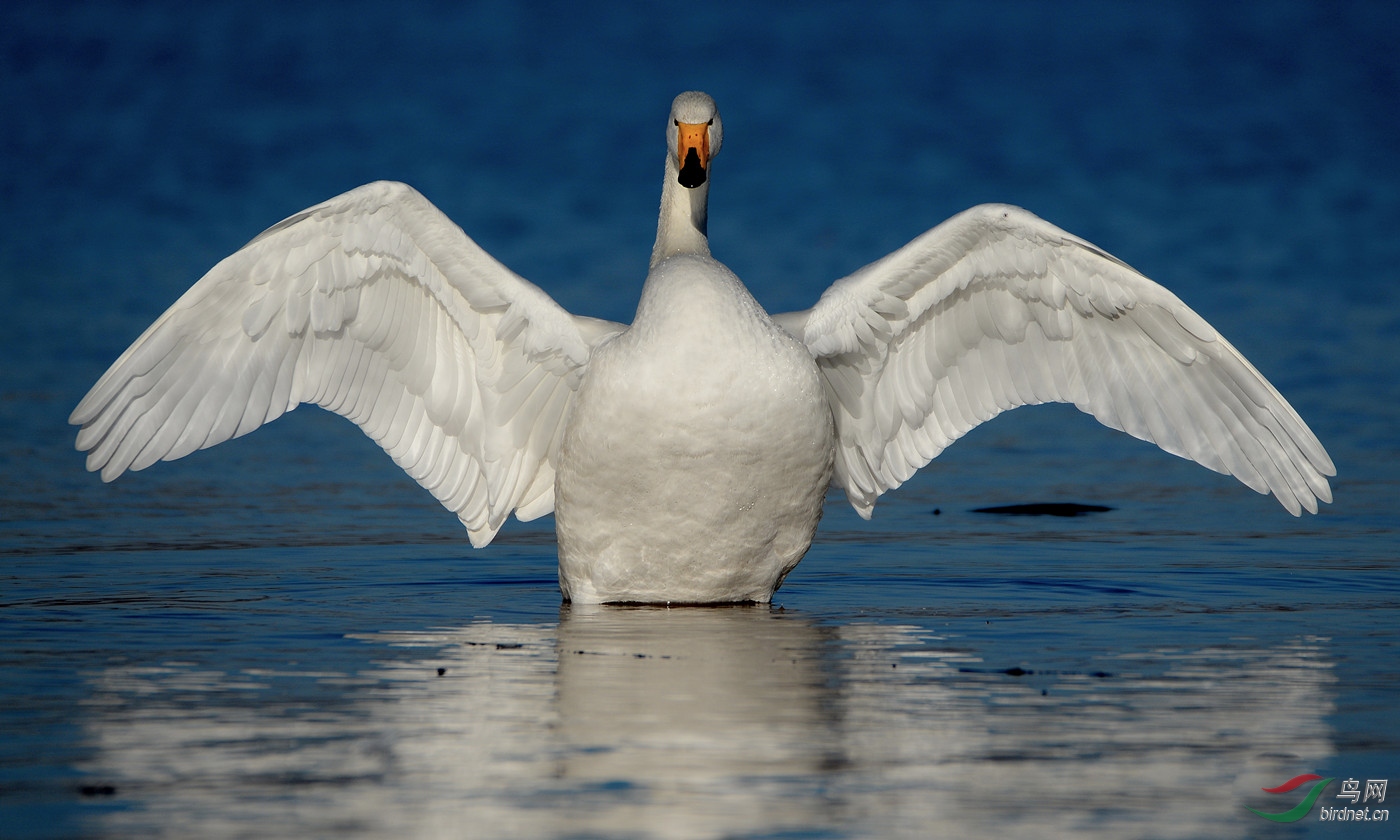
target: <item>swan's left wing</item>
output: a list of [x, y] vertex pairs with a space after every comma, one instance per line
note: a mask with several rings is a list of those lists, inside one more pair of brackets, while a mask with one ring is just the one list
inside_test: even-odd
[[1100, 249], [1016, 207], [984, 204], [959, 214], [882, 259], [833, 284], [810, 311], [775, 316], [778, 322], [808, 345], [824, 377], [839, 437], [833, 483], [843, 487], [856, 511], [868, 518], [878, 495], [901, 484], [967, 431], [1007, 409], [1046, 402], [1069, 402], [1102, 422], [1221, 473], [1231, 474], [1260, 493], [1272, 493], [1295, 516], [1332, 499], [1326, 476], [1335, 475], [1334, 465], [1317, 438], [1273, 386], [1225, 339], [1173, 294]]

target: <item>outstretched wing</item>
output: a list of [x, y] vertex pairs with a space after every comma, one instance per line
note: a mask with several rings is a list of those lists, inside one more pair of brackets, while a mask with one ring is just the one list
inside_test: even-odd
[[571, 316], [538, 288], [495, 261], [425, 198], [405, 184], [377, 181], [346, 193], [276, 224], [214, 267], [150, 327], [107, 371], [74, 410], [69, 421], [81, 426], [76, 444], [105, 481], [245, 434], [303, 403], [314, 403], [351, 419], [464, 523], [475, 546], [488, 544], [513, 509], [522, 520], [552, 512], [554, 465], [562, 427], [593, 346], [623, 328], [612, 323]]
[[882, 259], [833, 284], [810, 311], [777, 316], [777, 320], [807, 344], [823, 374], [839, 437], [834, 477], [860, 515], [868, 518], [878, 495], [901, 484], [967, 431], [1005, 410], [1028, 404], [1067, 401], [1106, 424], [1219, 472], [1233, 475], [1258, 492], [1273, 493], [1292, 514], [1317, 510], [1317, 500], [1332, 501], [1328, 480], [1336, 469], [1319, 441], [1288, 403], [1236, 349], [1174, 295], [1105, 252], [1017, 207], [984, 204], [959, 214]]

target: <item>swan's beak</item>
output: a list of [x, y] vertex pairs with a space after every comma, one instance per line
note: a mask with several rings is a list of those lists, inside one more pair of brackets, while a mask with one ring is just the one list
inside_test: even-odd
[[678, 180], [681, 186], [691, 189], [698, 187], [706, 182], [709, 159], [709, 125], [677, 122], [678, 134], [679, 176]]

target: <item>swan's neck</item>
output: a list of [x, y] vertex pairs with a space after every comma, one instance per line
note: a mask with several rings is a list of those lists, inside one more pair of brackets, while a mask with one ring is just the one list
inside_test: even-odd
[[679, 185], [677, 166], [672, 155], [667, 155], [657, 235], [650, 262], [653, 268], [666, 259], [681, 254], [709, 255], [706, 225], [709, 180], [694, 189]]

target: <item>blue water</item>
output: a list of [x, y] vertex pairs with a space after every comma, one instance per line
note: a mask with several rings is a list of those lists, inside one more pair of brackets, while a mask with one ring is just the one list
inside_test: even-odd
[[[0, 9], [0, 793], [3, 837], [468, 836], [528, 837], [1325, 836], [1386, 829], [1304, 820], [1288, 830], [1246, 810], [1285, 811], [1302, 796], [1259, 791], [1303, 772], [1336, 777], [1317, 806], [1338, 807], [1341, 780], [1400, 778], [1400, 570], [1400, 108], [1400, 7], [1382, 3], [761, 3], [645, 7], [558, 3], [10, 3]], [[561, 610], [550, 519], [509, 526], [489, 549], [471, 550], [458, 524], [347, 422], [309, 408], [247, 438], [107, 485], [83, 470], [65, 416], [106, 366], [205, 269], [277, 219], [367, 180], [410, 181], [490, 251], [577, 313], [629, 320], [654, 234], [662, 124], [671, 96], [693, 86], [715, 94], [726, 118], [711, 207], [712, 246], [772, 310], [805, 309], [828, 283], [975, 202], [1012, 201], [1106, 248], [1170, 287], [1232, 339], [1307, 419], [1337, 461], [1336, 503], [1302, 520], [1229, 480], [1106, 430], [1063, 406], [1016, 411], [972, 432], [862, 521], [835, 494], [815, 545], [768, 609]], [[1045, 501], [1108, 505], [1110, 512], [1070, 519], [979, 515], [977, 507]]]

